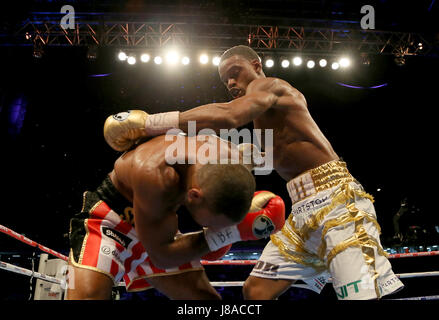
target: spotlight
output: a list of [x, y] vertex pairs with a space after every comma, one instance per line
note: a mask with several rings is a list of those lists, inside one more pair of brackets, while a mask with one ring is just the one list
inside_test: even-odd
[[28, 32], [26, 32], [25, 37], [26, 40], [31, 40], [32, 39], [32, 35]]
[[220, 58], [219, 56], [215, 56], [212, 60], [213, 65], [218, 66], [220, 62]]
[[281, 66], [284, 68], [290, 67], [289, 66], [290, 63], [289, 60], [285, 59], [283, 59], [281, 63]]
[[351, 60], [345, 57], [344, 57], [340, 59], [339, 62], [340, 67], [344, 68], [349, 67], [351, 63], [350, 61]]
[[143, 63], [147, 63], [150, 59], [150, 55], [145, 53], [141, 55], [141, 58], [140, 58]]
[[129, 56], [127, 59], [127, 63], [131, 65], [134, 65], [136, 62], [136, 58], [133, 56]]
[[176, 64], [178, 62], [179, 58], [179, 56], [177, 52], [175, 51], [171, 51], [167, 53], [166, 58], [167, 63], [172, 64]]
[[368, 66], [370, 65], [370, 60], [367, 54], [362, 54], [361, 56], [361, 60], [363, 65]]
[[127, 58], [127, 56], [125, 52], [121, 51], [120, 53], [119, 51], [118, 58], [120, 61], [125, 61]]
[[199, 60], [201, 64], [207, 64], [209, 60], [208, 56], [206, 54], [202, 54], [201, 56], [200, 54], [200, 58]]
[[156, 56], [154, 59], [154, 63], [159, 65], [162, 64], [163, 61], [161, 57], [160, 56]]
[[312, 60], [309, 60], [307, 63], [307, 67], [311, 69], [312, 68], [314, 68], [315, 64], [316, 63]]
[[186, 56], [181, 59], [181, 63], [184, 65], [188, 65], [190, 62], [190, 61], [189, 57]]
[[327, 60], [325, 59], [320, 59], [319, 63], [320, 67], [326, 67], [327, 63]]
[[394, 60], [397, 65], [400, 66], [406, 65], [405, 64], [405, 59], [403, 55], [399, 55], [401, 56], [396, 56]]
[[302, 58], [299, 57], [295, 57], [293, 60], [293, 64], [296, 66], [298, 66], [302, 64]]
[[97, 47], [95, 46], [90, 46], [87, 50], [87, 57], [88, 59], [94, 61], [92, 60], [96, 60], [97, 56]]
[[273, 59], [270, 58], [265, 61], [265, 66], [268, 68], [270, 68], [274, 66], [274, 62]]
[[38, 44], [34, 44], [33, 53], [33, 57], [37, 59], [41, 59], [43, 56], [44, 51], [42, 45]]
[[331, 66], [331, 67], [333, 70], [337, 70], [340, 66], [338, 62], [333, 62]]

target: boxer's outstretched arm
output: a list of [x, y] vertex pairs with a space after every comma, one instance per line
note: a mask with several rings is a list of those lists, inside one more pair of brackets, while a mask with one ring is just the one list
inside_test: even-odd
[[227, 103], [216, 103], [200, 106], [180, 113], [179, 120], [179, 128], [187, 133], [189, 121], [196, 121], [197, 130], [208, 128], [212, 129], [218, 133], [220, 129], [226, 129], [237, 128], [250, 122], [261, 115], [271, 107], [275, 105], [279, 97], [274, 93], [267, 91], [255, 91]]

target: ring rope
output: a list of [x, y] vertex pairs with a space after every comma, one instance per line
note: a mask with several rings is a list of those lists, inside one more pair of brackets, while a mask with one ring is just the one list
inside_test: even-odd
[[[1, 261], [0, 262], [0, 268], [5, 270], [20, 274], [30, 276], [46, 281], [62, 285], [65, 285], [65, 280], [59, 279], [43, 274], [24, 268], [20, 267]], [[396, 274], [397, 277], [401, 279], [439, 276], [439, 271], [432, 271], [428, 272], [422, 272], [408, 273]], [[244, 283], [244, 281], [227, 281], [223, 282], [211, 282], [212, 286], [217, 287], [231, 287], [242, 286]], [[292, 284], [293, 287], [308, 288], [306, 285], [296, 284]], [[126, 285], [122, 282], [118, 282], [118, 287], [123, 287]], [[331, 278], [326, 282], [331, 283]]]
[[[43, 251], [59, 258], [65, 261], [68, 261], [68, 257], [36, 242], [0, 224], [0, 232], [8, 235], [20, 241], [33, 247], [36, 247]], [[252, 265], [256, 264], [257, 260], [217, 260], [213, 261], [205, 260], [201, 260], [201, 264], [206, 265]], [[388, 258], [390, 259], [399, 258], [417, 257], [424, 256], [434, 256], [439, 255], [439, 250], [437, 251], [419, 252], [390, 254]]]
[[[23, 268], [4, 262], [0, 261], [0, 269], [3, 269], [17, 273], [29, 276], [33, 275], [36, 278], [53, 283], [60, 285], [63, 288], [67, 288], [65, 279], [59, 279], [46, 275]], [[211, 282], [213, 287], [233, 287], [242, 286], [244, 283], [244, 281], [232, 281], [230, 282]], [[433, 295], [431, 296], [425, 296], [393, 299], [389, 300], [439, 300], [439, 295]], [[425, 273], [402, 274], [396, 276], [403, 278], [418, 277], [422, 274], [425, 276], [439, 276], [439, 272], [429, 272]], [[307, 285], [301, 284], [294, 284], [290, 287], [303, 288], [308, 289]], [[117, 286], [125, 286], [122, 282]]]

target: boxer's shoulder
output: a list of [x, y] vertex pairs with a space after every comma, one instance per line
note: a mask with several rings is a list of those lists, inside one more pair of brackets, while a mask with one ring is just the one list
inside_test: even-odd
[[294, 87], [288, 82], [284, 80], [278, 78], [272, 77], [268, 77], [264, 78], [260, 78], [252, 81], [249, 85], [247, 89], [247, 94], [259, 91], [263, 91], [273, 93], [280, 97], [285, 96], [302, 96], [299, 90]]

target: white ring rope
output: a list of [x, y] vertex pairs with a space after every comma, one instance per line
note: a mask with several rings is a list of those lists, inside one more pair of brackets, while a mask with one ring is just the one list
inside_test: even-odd
[[[1, 261], [0, 262], [0, 269], [2, 269], [16, 273], [34, 277], [42, 280], [62, 285], [65, 285], [65, 280], [61, 280], [53, 277], [36, 272], [32, 272], [32, 270], [27, 269], [20, 267]], [[397, 277], [401, 279], [439, 276], [439, 271], [432, 271], [428, 272], [422, 272], [408, 273], [396, 274]], [[212, 286], [217, 287], [233, 287], [242, 286], [244, 283], [244, 281], [227, 281], [223, 282], [211, 282]], [[293, 284], [292, 287], [309, 288], [305, 285], [297, 284]], [[118, 287], [123, 287], [126, 285], [122, 282], [118, 283]], [[326, 282], [331, 283], [331, 278]]]

